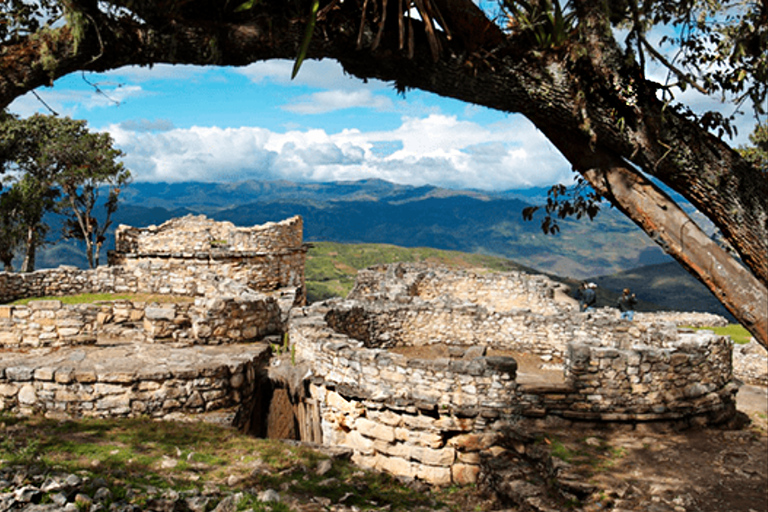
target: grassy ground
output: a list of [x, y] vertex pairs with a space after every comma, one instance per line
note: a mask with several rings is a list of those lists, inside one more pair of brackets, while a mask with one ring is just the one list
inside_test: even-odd
[[739, 344], [745, 344], [750, 341], [751, 335], [741, 324], [731, 324], [721, 327], [717, 327], [713, 326], [693, 328], [699, 330], [704, 329], [713, 331], [716, 335], [725, 335], [730, 336], [734, 343]]
[[[436, 490], [415, 490], [386, 475], [362, 470], [343, 460], [334, 460], [325, 471], [317, 470], [329, 457], [305, 447], [289, 445], [275, 440], [257, 439], [228, 428], [202, 423], [178, 423], [139, 419], [86, 419], [64, 422], [37, 417], [21, 418], [0, 414], [0, 467], [16, 466], [35, 467], [43, 471], [56, 470], [105, 480], [116, 501], [131, 495], [144, 496], [148, 493], [172, 489], [179, 492], [194, 489], [207, 493], [245, 491], [250, 497], [265, 489], [277, 489], [289, 503], [308, 505], [301, 510], [315, 510], [310, 506], [319, 502], [338, 503], [364, 510], [432, 510], [444, 507], [453, 511], [474, 510], [479, 502], [473, 487]], [[283, 503], [262, 505], [254, 509], [279, 512], [290, 509]]]
[[427, 262], [457, 268], [479, 267], [497, 271], [533, 270], [507, 259], [479, 254], [475, 254], [426, 248], [406, 248], [384, 244], [343, 244], [327, 242], [313, 243], [308, 253], [305, 273], [308, 299], [312, 302], [323, 300], [332, 297], [346, 296], [352, 287], [358, 270], [377, 264], [385, 264], [397, 262]]

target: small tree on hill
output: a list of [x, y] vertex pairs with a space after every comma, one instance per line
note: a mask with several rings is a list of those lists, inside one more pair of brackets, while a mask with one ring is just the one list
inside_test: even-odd
[[[25, 256], [21, 272], [34, 271], [36, 250], [44, 240], [48, 227], [42, 219], [46, 213], [56, 211], [63, 213], [66, 218], [65, 236], [79, 238], [85, 242], [88, 262], [91, 268], [96, 266], [106, 230], [111, 223], [111, 217], [116, 209], [120, 190], [130, 181], [130, 174], [117, 159], [123, 154], [112, 146], [112, 138], [107, 134], [89, 132], [84, 121], [37, 114], [25, 119], [19, 119], [14, 116], [6, 117], [0, 124], [0, 155], [12, 164], [5, 167], [11, 170], [13, 199], [19, 221], [25, 231]], [[107, 188], [107, 198], [104, 204], [106, 212], [105, 220], [100, 223], [94, 215], [102, 187]]]

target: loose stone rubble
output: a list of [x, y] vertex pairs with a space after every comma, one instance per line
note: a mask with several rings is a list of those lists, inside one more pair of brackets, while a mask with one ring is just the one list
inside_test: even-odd
[[[30, 512], [79, 512], [85, 510], [96, 512], [108, 510], [112, 512], [140, 512], [146, 510], [181, 510], [193, 512], [232, 512], [247, 496], [242, 492], [223, 493], [215, 487], [203, 491], [195, 490], [186, 491], [162, 490], [154, 488], [144, 489], [125, 489], [124, 496], [118, 497], [114, 495], [107, 481], [101, 478], [92, 478], [71, 473], [50, 472], [34, 467], [0, 467], [0, 511], [23, 510]], [[252, 497], [258, 502], [281, 501], [277, 491], [270, 489]]]

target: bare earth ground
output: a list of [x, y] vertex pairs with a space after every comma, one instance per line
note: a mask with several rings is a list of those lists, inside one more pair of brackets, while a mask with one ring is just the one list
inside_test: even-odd
[[[561, 463], [565, 472], [594, 487], [593, 494], [568, 510], [599, 511], [605, 510], [659, 512], [768, 512], [768, 388], [744, 385], [736, 396], [742, 426], [733, 425], [717, 428], [695, 428], [679, 431], [652, 425], [622, 425], [609, 429], [588, 425], [576, 428], [554, 428], [546, 432], [546, 440]], [[562, 371], [549, 369], [554, 362], [544, 363], [535, 355], [506, 353], [518, 359], [518, 381], [531, 383], [562, 382]], [[432, 347], [410, 347], [393, 350], [413, 357], [446, 357], [445, 349]]]

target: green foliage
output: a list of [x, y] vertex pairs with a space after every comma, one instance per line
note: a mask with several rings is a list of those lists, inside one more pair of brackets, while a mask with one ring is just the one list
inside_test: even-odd
[[752, 146], [742, 146], [738, 149], [742, 156], [757, 168], [763, 172], [768, 172], [768, 124], [757, 124], [753, 132], [749, 137]]
[[32, 301], [41, 300], [58, 300], [65, 304], [71, 305], [126, 300], [134, 302], [159, 303], [174, 303], [193, 302], [194, 298], [183, 296], [147, 294], [122, 294], [100, 293], [86, 293], [83, 294], [60, 296], [39, 297], [20, 299], [9, 303], [12, 305], [25, 305]]
[[[22, 271], [33, 271], [35, 250], [42, 243], [47, 228], [42, 219], [47, 212], [56, 211], [65, 212], [66, 218], [65, 236], [83, 239], [86, 245], [87, 257], [91, 269], [98, 265], [99, 251], [105, 240], [104, 235], [111, 222], [111, 216], [116, 211], [120, 192], [130, 181], [130, 172], [116, 160], [122, 156], [122, 152], [112, 147], [112, 139], [108, 134], [89, 132], [85, 121], [36, 114], [26, 119], [19, 119], [14, 116], [5, 116], [0, 122], [0, 161], [15, 171], [10, 180], [13, 196], [6, 200], [13, 205], [25, 234], [26, 257]], [[100, 192], [106, 188], [108, 196], [104, 202], [105, 214], [101, 222], [94, 215]]]
[[312, 0], [312, 4], [309, 19], [306, 27], [304, 36], [292, 70], [291, 79], [295, 78], [306, 56], [313, 33], [317, 18], [317, 14], [319, 9], [319, 0]]
[[558, 48], [568, 41], [574, 32], [576, 16], [570, 9], [570, 1], [566, 2], [565, 9], [560, 4], [559, 0], [535, 0], [531, 1], [519, 0], [505, 0], [504, 4], [510, 15], [509, 27], [514, 33], [518, 32], [530, 38], [535, 47], [539, 49]]
[[[547, 204], [544, 206], [546, 213], [541, 222], [541, 229], [546, 234], [557, 234], [560, 229], [556, 218], [563, 219], [574, 216], [578, 219], [587, 216], [591, 221], [595, 218], [600, 209], [601, 196], [590, 187], [582, 177], [578, 177], [576, 185], [570, 188], [560, 184], [552, 186], [548, 192]], [[535, 212], [542, 208], [538, 206], [530, 206], [523, 209], [523, 218], [528, 221], [533, 220]]]
[[0, 43], [4, 44], [17, 42], [24, 37], [35, 33], [43, 27], [53, 23], [61, 14], [61, 7], [60, 2], [53, 0], [4, 0], [0, 9]]

